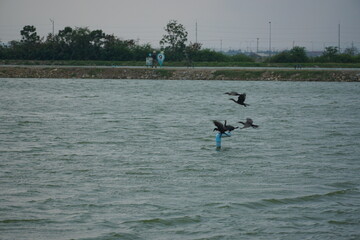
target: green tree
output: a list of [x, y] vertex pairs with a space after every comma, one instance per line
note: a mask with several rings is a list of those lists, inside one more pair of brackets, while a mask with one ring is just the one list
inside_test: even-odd
[[90, 36], [90, 32], [89, 28], [85, 27], [81, 27], [79, 28], [75, 28], [72, 33], [72, 48], [73, 58], [77, 60], [87, 60], [91, 59], [91, 49]]
[[224, 62], [228, 60], [229, 58], [229, 57], [220, 52], [217, 52], [213, 50], [208, 49], [204, 49], [197, 52], [194, 57], [194, 61], [207, 62]]
[[33, 26], [27, 25], [23, 27], [23, 28], [20, 32], [22, 38], [20, 42], [20, 46], [22, 54], [22, 58], [27, 59], [42, 59], [38, 56], [40, 56], [41, 52], [40, 48], [41, 40], [39, 36], [37, 35], [36, 28]]
[[178, 23], [176, 20], [170, 20], [169, 22], [164, 29], [166, 33], [160, 41], [160, 45], [164, 47], [167, 55], [167, 58], [175, 60], [182, 60], [184, 57], [184, 52], [186, 45], [188, 33], [183, 25]]
[[289, 51], [284, 51], [277, 54], [270, 58], [270, 62], [285, 63], [304, 63], [309, 61], [309, 59], [306, 54], [305, 47], [300, 47], [296, 46]]
[[306, 54], [305, 47], [302, 47], [296, 46], [292, 48], [289, 53], [290, 53], [290, 58], [292, 62], [303, 63], [310, 61]]
[[347, 54], [353, 56], [357, 55], [359, 52], [357, 48], [353, 46], [349, 48], [347, 48], [344, 50], [344, 54]]
[[62, 30], [59, 30], [58, 34], [54, 36], [55, 42], [55, 58], [59, 60], [71, 60], [72, 58], [72, 41], [73, 43], [72, 35], [73, 29], [70, 27], [66, 27]]
[[333, 46], [328, 46], [330, 47], [326, 47], [322, 55], [322, 56], [316, 59], [320, 62], [336, 62], [338, 61], [338, 57], [339, 53], [338, 48]]
[[333, 58], [339, 53], [338, 48], [339, 47], [330, 46], [328, 47], [326, 47], [324, 53], [323, 51], [323, 56], [326, 57]]
[[32, 44], [39, 43], [40, 43], [40, 37], [37, 35], [36, 28], [33, 26], [28, 25], [23, 27], [23, 30], [20, 31], [22, 37], [21, 42], [26, 43]]
[[186, 46], [184, 51], [186, 60], [188, 63], [192, 63], [194, 58], [199, 51], [201, 50], [202, 44], [200, 43], [193, 43], [189, 42], [191, 43], [187, 46]]
[[[121, 40], [116, 37], [113, 35], [107, 35], [105, 36], [104, 47], [102, 48], [102, 52], [103, 60], [119, 60], [117, 61], [133, 60], [133, 55], [132, 50], [135, 46], [135, 41], [133, 40]], [[142, 58], [144, 59], [145, 54]]]

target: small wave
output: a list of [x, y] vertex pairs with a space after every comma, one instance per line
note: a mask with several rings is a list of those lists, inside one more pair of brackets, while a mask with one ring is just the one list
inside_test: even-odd
[[103, 141], [105, 142], [97, 141], [79, 141], [81, 142], [77, 142], [74, 144], [85, 145], [90, 145], [94, 144], [98, 145], [102, 144], [100, 145], [116, 145], [125, 143], [122, 141]]
[[96, 95], [82, 95], [80, 96], [65, 96], [65, 98], [76, 98], [74, 99], [79, 98], [96, 98], [100, 96]]
[[166, 219], [162, 218], [155, 218], [139, 220], [135, 221], [127, 222], [125, 223], [139, 223], [149, 225], [157, 225], [172, 226], [182, 224], [186, 224], [197, 223], [201, 222], [201, 217], [199, 216], [189, 217], [191, 216], [182, 216], [184, 217], [179, 217]]
[[89, 115], [105, 115], [109, 113], [106, 112], [91, 112], [93, 113], [89, 113]]
[[28, 125], [33, 124], [42, 124], [42, 122], [38, 121], [19, 121], [18, 124], [20, 126]]
[[83, 95], [78, 97], [82, 98], [96, 98], [100, 96], [98, 95]]
[[4, 220], [0, 220], [0, 223], [10, 224], [11, 223], [18, 223], [33, 222], [37, 222], [48, 221], [44, 219], [6, 219]]
[[202, 169], [189, 167], [185, 167], [184, 169], [177, 170], [177, 172], [201, 172], [204, 170]]
[[329, 224], [342, 225], [357, 225], [360, 223], [358, 222], [353, 222], [345, 221], [329, 220], [328, 222]]
[[124, 173], [127, 175], [155, 175], [151, 172], [143, 172], [133, 171], [129, 171]]
[[134, 234], [128, 233], [117, 233], [113, 232], [111, 233], [103, 234], [103, 235], [96, 237], [84, 238], [78, 239], [81, 240], [101, 240], [105, 239], [108, 240], [120, 240], [118, 239], [125, 240], [138, 240], [142, 239], [142, 238]]
[[339, 190], [327, 193], [321, 194], [317, 194], [302, 196], [291, 198], [287, 198], [277, 199], [273, 198], [269, 199], [263, 199], [259, 201], [242, 204], [245, 206], [252, 209], [260, 207], [265, 207], [273, 205], [292, 204], [316, 201], [322, 200], [323, 198], [337, 196], [347, 194], [355, 191], [355, 189], [345, 189], [343, 190]]
[[316, 194], [304, 196], [297, 197], [293, 198], [275, 199], [266, 199], [263, 201], [277, 204], [278, 203], [292, 203], [303, 202], [321, 199], [321, 198], [329, 196], [333, 196], [342, 195], [353, 191], [353, 189], [343, 189], [345, 190], [340, 190], [327, 193], [323, 194]]
[[358, 184], [356, 184], [353, 182], [347, 181], [343, 181], [345, 182], [337, 182], [329, 184], [328, 185], [328, 186], [338, 188], [346, 188], [348, 189], [353, 188], [355, 189], [357, 185]]

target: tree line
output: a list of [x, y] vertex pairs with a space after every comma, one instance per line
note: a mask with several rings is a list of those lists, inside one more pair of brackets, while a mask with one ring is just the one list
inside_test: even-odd
[[124, 40], [117, 37], [112, 34], [107, 34], [100, 30], [91, 30], [86, 27], [66, 27], [62, 30], [59, 30], [57, 34], [50, 34], [44, 39], [37, 34], [35, 26], [29, 25], [24, 26], [20, 33], [21, 37], [20, 41], [13, 40], [6, 44], [0, 44], [0, 59], [23, 60], [93, 60], [116, 61], [143, 61], [148, 55], [154, 51], [164, 51], [167, 61], [182, 61], [186, 60], [197, 61], [230, 61], [239, 60], [249, 62], [253, 61], [253, 59], [244, 55], [232, 57], [218, 52], [207, 49], [201, 49], [201, 44], [197, 43], [189, 43], [187, 46], [187, 33], [183, 25], [172, 19], [167, 25], [165, 29], [166, 33], [160, 43], [162, 49], [155, 49], [149, 44], [140, 45], [134, 40]]
[[268, 62], [281, 63], [307, 63], [311, 62], [324, 63], [360, 63], [360, 55], [355, 47], [345, 49], [344, 53], [340, 53], [339, 48], [332, 46], [326, 47], [321, 56], [313, 57], [308, 57], [306, 53], [306, 49], [304, 47], [294, 46], [291, 50], [283, 51], [267, 59]]
[[[149, 44], [140, 45], [134, 40], [124, 40], [117, 37], [112, 34], [107, 34], [100, 30], [91, 30], [86, 27], [66, 27], [62, 30], [59, 30], [57, 34], [48, 34], [47, 38], [42, 38], [37, 34], [35, 26], [29, 25], [24, 26], [20, 33], [22, 39], [18, 41], [14, 40], [6, 44], [0, 44], [0, 59], [23, 60], [93, 60], [116, 61], [144, 61], [145, 57], [154, 51], [164, 51], [167, 61], [218, 62], [253, 62], [258, 59], [243, 54], [229, 55], [209, 49], [202, 49], [201, 43], [188, 43], [187, 32], [184, 26], [175, 20], [171, 20], [164, 29], [165, 33], [160, 41], [161, 49], [155, 49]], [[290, 63], [323, 62], [329, 62], [356, 63], [360, 62], [360, 56], [356, 48], [347, 49], [341, 54], [336, 47], [327, 47], [320, 57], [311, 58], [306, 55], [306, 51], [304, 47], [294, 47], [293, 49], [281, 52], [263, 61], [269, 62]]]

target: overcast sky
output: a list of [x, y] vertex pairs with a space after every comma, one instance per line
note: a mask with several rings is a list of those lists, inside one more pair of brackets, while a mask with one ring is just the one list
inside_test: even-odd
[[196, 42], [196, 22], [197, 24], [197, 40], [206, 48], [221, 50], [238, 49], [256, 51], [257, 43], [260, 50], [269, 50], [270, 26], [271, 21], [271, 47], [277, 50], [290, 49], [294, 46], [303, 46], [310, 50], [322, 50], [327, 46], [338, 46], [338, 27], [340, 23], [340, 40], [342, 49], [349, 47], [353, 44], [360, 50], [360, 0], [0, 0], [0, 41], [6, 43], [11, 40], [20, 40], [20, 30], [26, 25], [35, 25], [38, 35], [45, 36], [52, 31], [51, 18], [55, 22], [55, 33], [67, 26], [74, 27], [87, 27], [91, 30], [101, 29], [107, 34], [113, 34], [119, 38], [139, 40], [140, 44], [150, 43], [154, 47], [159, 47], [159, 42], [165, 33], [164, 28], [170, 20], [176, 20], [184, 26], [188, 32], [188, 41]]

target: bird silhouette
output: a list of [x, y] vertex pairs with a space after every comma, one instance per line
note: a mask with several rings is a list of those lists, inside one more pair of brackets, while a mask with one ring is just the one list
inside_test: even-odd
[[232, 92], [226, 92], [225, 94], [232, 96], [239, 96], [240, 94], [234, 91], [230, 91]]
[[229, 100], [231, 100], [240, 105], [242, 105], [246, 107], [247, 106], [249, 106], [249, 104], [244, 103], [244, 102], [246, 98], [246, 93], [242, 93], [244, 94], [240, 94], [237, 101], [234, 99], [230, 98]]
[[230, 132], [238, 128], [239, 127], [235, 127], [231, 125], [227, 125], [227, 121], [225, 119], [224, 127], [226, 130]]
[[216, 120], [213, 120], [213, 122], [216, 127], [213, 131], [218, 131], [223, 134], [227, 131], [227, 130], [224, 125], [220, 122]]
[[251, 118], [247, 118], [246, 121], [246, 122], [239, 121], [238, 123], [244, 124], [243, 125], [243, 127], [241, 129], [250, 127], [257, 128], [260, 126], [253, 124], [253, 120]]

